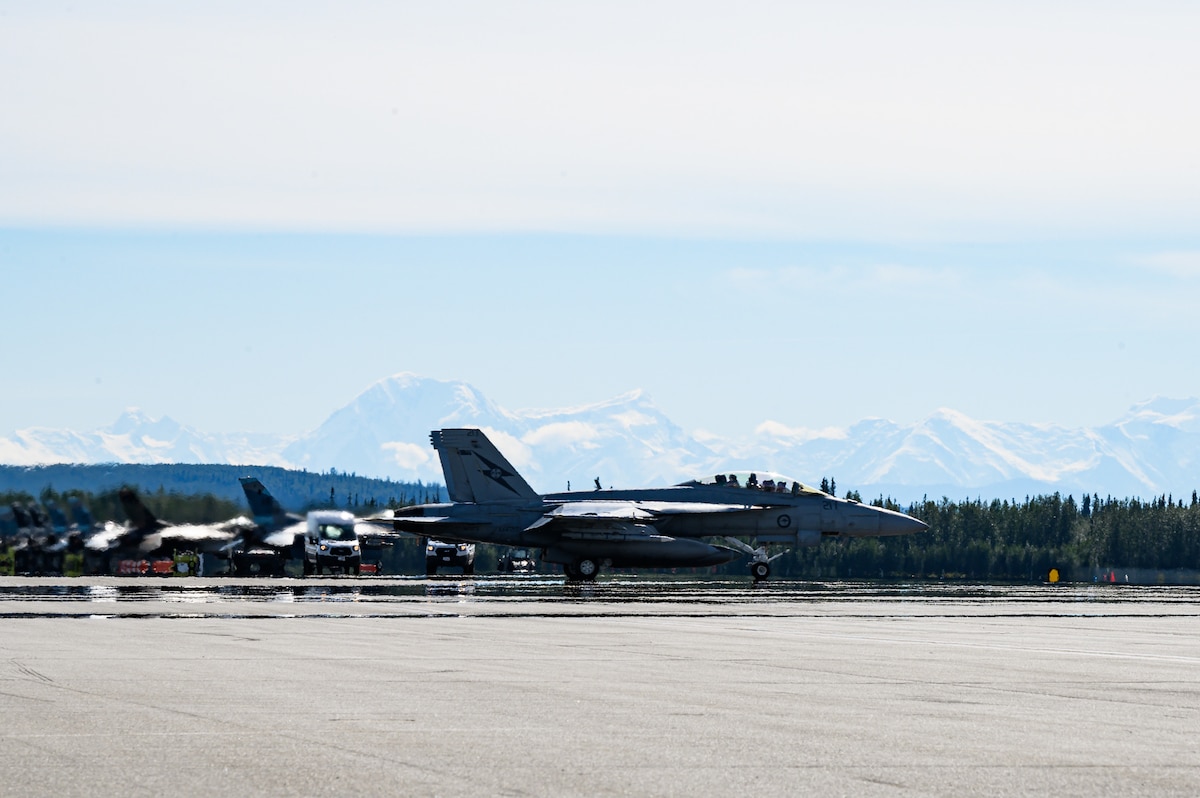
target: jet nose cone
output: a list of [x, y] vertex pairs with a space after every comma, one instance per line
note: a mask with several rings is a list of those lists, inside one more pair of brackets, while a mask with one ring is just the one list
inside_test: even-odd
[[880, 520], [880, 535], [904, 535], [922, 532], [928, 529], [928, 525], [924, 522], [903, 513], [885, 510], [883, 516]]

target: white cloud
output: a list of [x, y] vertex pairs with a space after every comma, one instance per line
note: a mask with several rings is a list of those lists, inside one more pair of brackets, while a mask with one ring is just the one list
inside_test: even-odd
[[594, 447], [596, 442], [600, 437], [599, 431], [591, 424], [580, 421], [547, 424], [537, 428], [525, 434], [521, 441], [531, 447], [542, 447], [553, 449], [581, 446], [588, 448]]
[[817, 439], [843, 440], [847, 438], [847, 430], [837, 427], [827, 427], [819, 429], [814, 429], [802, 427], [791, 427], [775, 421], [768, 420], [755, 427], [755, 436], [766, 437], [789, 440], [793, 445]]
[[1182, 250], [1176, 251], [1161, 252], [1140, 257], [1136, 260], [1140, 265], [1148, 269], [1182, 279], [1191, 279], [1200, 278], [1200, 250]]
[[614, 420], [621, 424], [624, 428], [629, 429], [636, 426], [641, 426], [652, 425], [656, 423], [655, 419], [643, 413], [634, 410], [630, 410], [613, 416]]
[[481, 427], [484, 433], [493, 444], [517, 470], [522, 471], [536, 467], [532, 449], [523, 441], [510, 433], [489, 427]]
[[389, 452], [396, 465], [409, 470], [418, 470], [429, 463], [432, 458], [428, 453], [428, 447], [397, 441], [383, 443], [381, 447], [384, 451]]

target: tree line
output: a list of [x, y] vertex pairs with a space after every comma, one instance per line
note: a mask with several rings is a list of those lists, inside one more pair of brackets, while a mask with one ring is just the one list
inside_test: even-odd
[[[1051, 494], [1014, 499], [923, 500], [905, 506], [890, 498], [879, 497], [869, 504], [908, 513], [930, 525], [926, 532], [908, 536], [843, 540], [791, 551], [771, 564], [775, 575], [805, 578], [951, 579], [1041, 581], [1055, 568], [1067, 579], [1091, 579], [1108, 575], [1118, 580], [1132, 569], [1144, 572], [1188, 572], [1200, 575], [1200, 499], [1194, 490], [1188, 500], [1165, 495], [1149, 499]], [[256, 473], [287, 509], [295, 511], [332, 507], [365, 515], [382, 509], [445, 500], [442, 486], [368, 480], [337, 472], [318, 474], [273, 469], [205, 466], [229, 471], [216, 477], [233, 485], [223, 493], [186, 491], [186, 487], [210, 477], [189, 473], [190, 466], [172, 466], [178, 480], [140, 485], [139, 494], [148, 508], [162, 520], [177, 523], [213, 523], [249, 513], [235, 476]], [[61, 492], [49, 484], [35, 492], [7, 489], [0, 472], [0, 503], [56, 503], [65, 510], [72, 495], [81, 499], [97, 521], [124, 519], [116, 486], [93, 491], [75, 487]], [[731, 574], [744, 573], [744, 563], [738, 560], [717, 570]], [[415, 561], [418, 553], [405, 551]]]
[[930, 525], [926, 532], [902, 537], [853, 539], [790, 552], [772, 565], [777, 574], [808, 578], [959, 579], [1008, 581], [1044, 581], [1052, 568], [1068, 579], [1082, 580], [1108, 577], [1120, 582], [1128, 572], [1200, 572], [1200, 502], [1194, 490], [1188, 502], [1166, 494], [1149, 500], [1084, 495], [1080, 500], [1057, 493], [1010, 500], [923, 500], [905, 507], [881, 496], [870, 504], [907, 513]]
[[256, 476], [286, 509], [299, 512], [310, 509], [334, 507], [366, 514], [376, 508], [442, 501], [446, 495], [443, 487], [437, 483], [403, 482], [365, 477], [333, 469], [322, 473], [276, 467], [199, 464], [102, 464], [96, 465], [57, 464], [37, 466], [0, 465], [0, 491], [40, 498], [46, 491], [73, 491], [99, 496], [127, 485], [146, 493], [177, 494], [181, 496], [210, 495], [245, 508], [246, 504], [238, 477]]

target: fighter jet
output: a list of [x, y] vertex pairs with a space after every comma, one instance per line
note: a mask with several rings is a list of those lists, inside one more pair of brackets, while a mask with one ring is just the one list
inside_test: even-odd
[[239, 479], [253, 515], [254, 527], [244, 530], [240, 537], [231, 543], [229, 550], [233, 572], [238, 575], [285, 575], [285, 561], [296, 554], [296, 548], [306, 526], [306, 520], [304, 516], [286, 512], [278, 501], [256, 477], [244, 477]]
[[[816, 546], [824, 539], [912, 534], [928, 528], [923, 522], [902, 513], [837, 498], [781, 475], [759, 471], [718, 474], [668, 487], [627, 490], [597, 490], [540, 495], [531, 488], [480, 429], [445, 429], [431, 432], [431, 442], [440, 457], [450, 502], [397, 509], [393, 522], [396, 530], [447, 540], [539, 548], [543, 561], [562, 565], [569, 580], [593, 580], [603, 567], [704, 567], [728, 562], [743, 554], [751, 554], [750, 570], [756, 581], [769, 577], [771, 560], [766, 545]], [[708, 542], [720, 537], [728, 546]], [[757, 542], [757, 547], [746, 544], [742, 537]]]
[[59, 519], [55, 517], [53, 504], [49, 512], [32, 503], [14, 502], [0, 509], [0, 536], [6, 537], [6, 545], [11, 551], [15, 573], [37, 575], [61, 574], [63, 554], [67, 544], [65, 525], [60, 525]]
[[217, 524], [183, 524], [175, 525], [158, 520], [129, 487], [123, 487], [118, 495], [128, 520], [124, 526], [109, 526], [93, 533], [85, 542], [89, 572], [111, 573], [115, 571], [114, 562], [123, 559], [140, 559], [152, 556], [169, 555], [182, 550], [218, 554], [240, 535], [254, 526], [253, 522], [242, 516]]

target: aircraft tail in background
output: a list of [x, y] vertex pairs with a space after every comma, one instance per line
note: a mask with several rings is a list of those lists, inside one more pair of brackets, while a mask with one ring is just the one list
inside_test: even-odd
[[122, 487], [119, 492], [119, 498], [123, 509], [128, 519], [131, 528], [140, 531], [151, 532], [162, 528], [164, 524], [158, 520], [142, 502], [134, 490], [128, 487]]
[[66, 515], [60, 507], [54, 501], [48, 500], [45, 503], [45, 508], [50, 520], [53, 532], [60, 535], [65, 533], [69, 527], [70, 523]]
[[244, 477], [239, 479], [254, 517], [254, 521], [258, 526], [276, 528], [286, 526], [298, 520], [300, 516], [291, 516], [286, 512], [278, 501], [256, 477]]
[[95, 525], [94, 519], [90, 511], [77, 496], [73, 496], [69, 498], [69, 505], [74, 522], [80, 531], [87, 532], [93, 529]]

